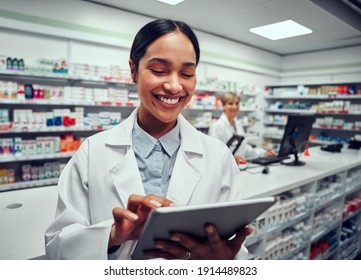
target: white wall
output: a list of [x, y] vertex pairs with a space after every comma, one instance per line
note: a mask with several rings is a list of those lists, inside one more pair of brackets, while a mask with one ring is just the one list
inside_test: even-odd
[[[53, 59], [67, 57], [73, 62], [77, 62], [102, 65], [117, 64], [126, 69], [128, 65], [129, 50], [133, 39], [139, 28], [152, 19], [150, 18], [85, 2], [72, 0], [55, 1], [35, 0], [30, 1], [24, 0], [2, 0], [0, 6], [0, 27], [7, 28], [0, 31], [0, 40], [4, 46], [0, 49], [4, 55], [24, 57], [26, 62], [32, 62], [41, 57]], [[255, 49], [227, 40], [196, 31], [201, 46], [201, 61], [198, 71], [200, 79], [205, 79], [205, 74], [209, 77], [217, 77], [221, 80], [260, 84], [271, 82], [275, 83], [279, 81], [280, 56]], [[44, 47], [51, 49], [43, 52]], [[222, 53], [227, 48], [227, 54]]]
[[352, 47], [334, 50], [287, 56], [282, 58], [281, 69], [282, 67], [282, 83], [290, 84], [299, 83], [315, 83], [348, 82], [361, 82], [361, 46], [358, 47]]
[[[44, 0], [1, 0], [0, 7], [0, 28], [1, 54], [12, 56], [24, 57], [26, 61], [31, 62], [40, 57], [53, 58], [68, 57], [73, 62], [84, 62], [102, 65], [118, 64], [127, 69], [128, 54], [133, 38], [140, 27], [151, 20], [150, 18], [86, 2], [75, 0], [52, 1]], [[259, 85], [283, 83], [290, 84], [357, 81], [361, 81], [361, 47], [357, 47], [337, 50], [287, 56], [282, 57], [228, 40], [197, 31], [201, 49], [200, 79], [207, 77], [217, 77], [221, 80], [235, 80], [244, 83], [254, 83]]]
[[49, 38], [48, 36], [19, 32], [15, 32], [11, 30], [0, 30], [0, 40], [1, 44], [0, 51], [0, 55], [4, 55], [12, 57], [21, 58], [25, 58], [25, 63], [29, 63], [34, 64], [37, 58], [46, 58], [50, 59], [63, 58], [67, 57], [68, 44], [66, 40], [59, 38]]

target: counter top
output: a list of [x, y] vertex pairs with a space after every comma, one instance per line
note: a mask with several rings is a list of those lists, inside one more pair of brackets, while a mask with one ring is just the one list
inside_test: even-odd
[[344, 148], [341, 153], [334, 153], [322, 151], [319, 147], [314, 147], [309, 149], [309, 157], [302, 156], [300, 160], [305, 162], [306, 164], [302, 166], [290, 166], [279, 164], [270, 165], [268, 174], [263, 174], [262, 171], [263, 167], [253, 165], [241, 172], [245, 183], [245, 198], [251, 198], [262, 197], [275, 195], [312, 182], [331, 175], [361, 165], [361, 153], [357, 150], [352, 150]]
[[44, 233], [46, 229], [54, 219], [57, 200], [57, 189], [55, 185], [48, 187], [42, 187], [4, 192], [0, 192], [0, 259], [12, 260], [17, 259], [28, 259], [45, 255], [45, 248]]

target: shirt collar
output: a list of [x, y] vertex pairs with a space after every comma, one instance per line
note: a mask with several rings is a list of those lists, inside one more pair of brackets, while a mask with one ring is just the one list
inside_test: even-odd
[[174, 154], [179, 147], [180, 145], [180, 127], [178, 121], [175, 127], [170, 131], [166, 134], [162, 136], [159, 140], [162, 146], [168, 155], [171, 156]]
[[146, 158], [149, 156], [157, 142], [159, 141], [167, 154], [171, 157], [178, 148], [179, 148], [180, 144], [180, 129], [178, 121], [176, 125], [171, 131], [164, 135], [158, 140], [150, 135], [141, 128], [138, 123], [136, 118], [134, 125], [132, 133], [133, 143], [137, 148], [144, 158]]

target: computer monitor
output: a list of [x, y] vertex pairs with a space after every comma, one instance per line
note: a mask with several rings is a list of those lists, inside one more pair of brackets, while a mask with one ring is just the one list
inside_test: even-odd
[[301, 166], [305, 164], [305, 163], [299, 160], [298, 154], [304, 152], [306, 146], [308, 142], [308, 139], [312, 129], [313, 122], [315, 121], [315, 117], [310, 115], [289, 115], [288, 119], [283, 136], [280, 146], [278, 156], [281, 157], [290, 155], [294, 155], [295, 158], [293, 162], [283, 163], [284, 164], [292, 166]]

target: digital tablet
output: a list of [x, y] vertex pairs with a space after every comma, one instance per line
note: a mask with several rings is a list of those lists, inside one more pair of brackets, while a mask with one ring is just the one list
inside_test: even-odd
[[231, 138], [228, 140], [226, 144], [229, 149], [230, 149], [233, 155], [234, 155], [240, 146], [244, 139], [244, 136], [239, 135], [235, 134], [233, 134]]
[[165, 207], [158, 208], [152, 211], [149, 215], [139, 239], [132, 255], [132, 259], [146, 259], [151, 258], [143, 255], [143, 250], [155, 249], [154, 244], [154, 240], [160, 239], [169, 240], [171, 232], [182, 232], [198, 238], [206, 238], [204, 225], [208, 223], [214, 224], [217, 228], [222, 238], [231, 238], [239, 228], [248, 225], [272, 205], [275, 201], [274, 197], [264, 198], [250, 199], [237, 201], [196, 205]]

